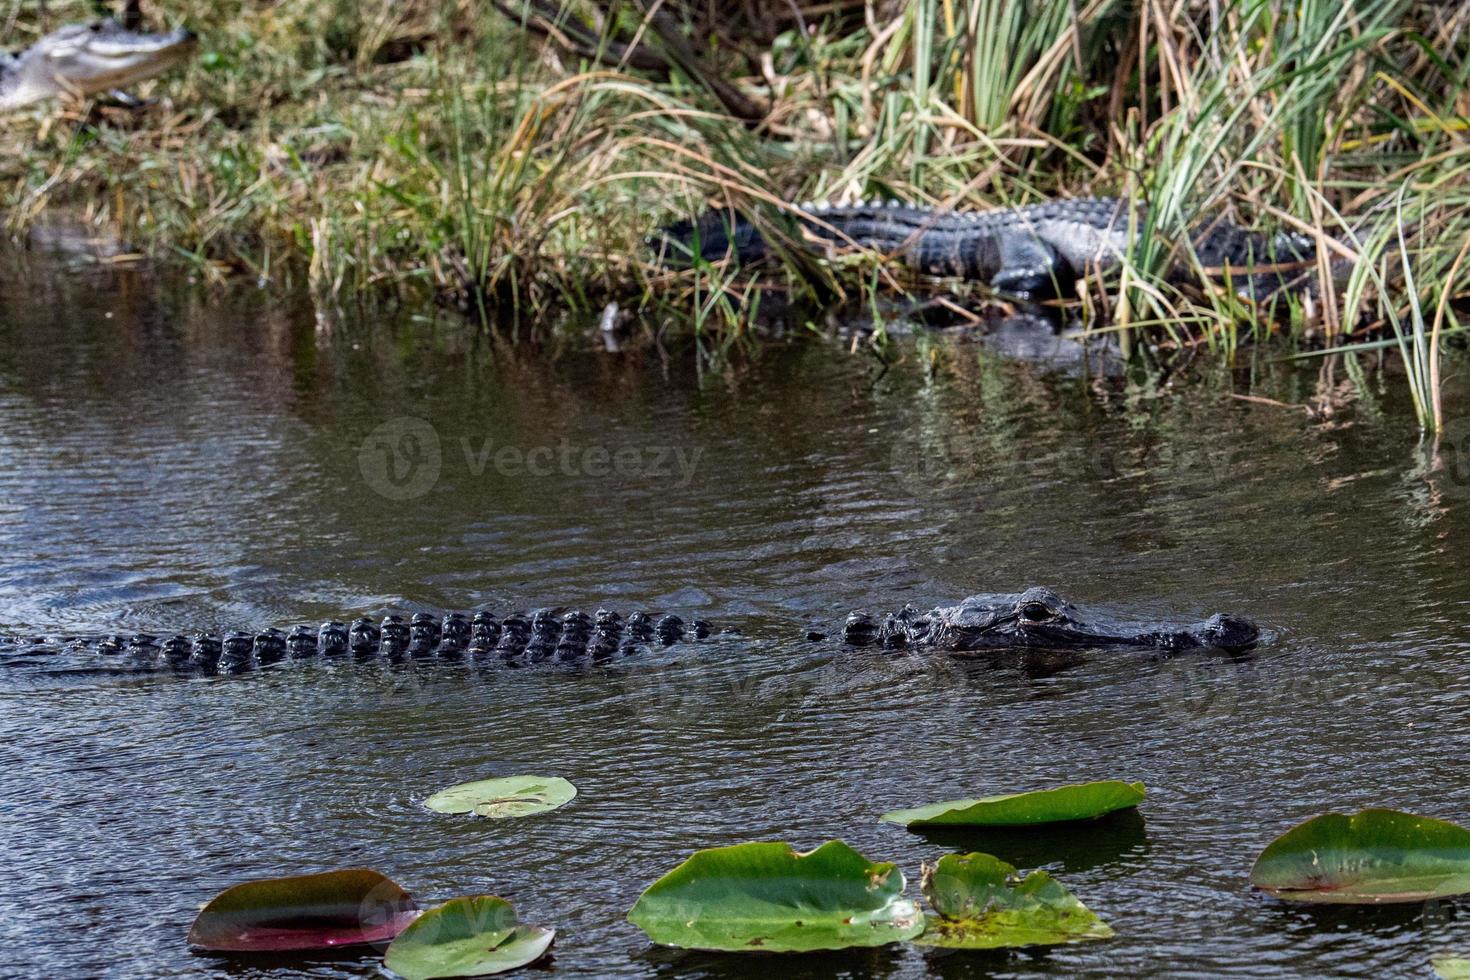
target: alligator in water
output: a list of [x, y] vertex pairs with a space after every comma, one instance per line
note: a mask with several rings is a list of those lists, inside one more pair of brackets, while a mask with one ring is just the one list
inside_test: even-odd
[[[841, 205], [806, 203], [795, 208], [801, 232], [813, 243], [829, 251], [860, 248], [895, 256], [921, 274], [983, 281], [1000, 292], [1023, 297], [1063, 293], [1089, 270], [1114, 267], [1128, 251], [1130, 215], [1126, 202], [1110, 198], [1080, 198], [988, 211], [940, 210], [894, 202], [875, 202]], [[1269, 234], [1248, 230], [1222, 219], [1214, 222], [1192, 238], [1193, 250], [1201, 268], [1248, 298], [1261, 302], [1286, 291], [1308, 292], [1316, 288], [1316, 240], [1289, 232]], [[744, 264], [768, 254], [769, 246], [751, 220], [737, 212], [719, 210], [669, 225], [649, 242], [667, 265], [685, 265], [697, 255], [708, 262], [731, 256]], [[1193, 266], [1179, 265], [1170, 275], [1176, 279], [1194, 278]], [[1336, 258], [1331, 265], [1334, 277], [1346, 270], [1346, 263]]]
[[80, 98], [103, 92], [116, 91], [161, 74], [190, 55], [198, 44], [193, 33], [182, 29], [161, 35], [130, 31], [111, 19], [84, 24], [71, 24], [39, 39], [35, 44], [16, 55], [0, 53], [0, 111], [14, 110], [47, 99], [62, 97]]
[[526, 663], [552, 660], [603, 663], [647, 645], [671, 645], [685, 639], [709, 636], [709, 625], [699, 620], [687, 624], [675, 614], [656, 618], [641, 611], [625, 617], [603, 609], [593, 614], [544, 608], [529, 614], [511, 614], [499, 619], [489, 612], [414, 615], [408, 619], [393, 613], [377, 621], [363, 616], [350, 624], [332, 620], [317, 627], [297, 626], [289, 632], [274, 628], [251, 632], [181, 634], [162, 639], [152, 634], [16, 639], [0, 639], [0, 664], [18, 655], [29, 660], [70, 650], [86, 650], [130, 669], [166, 669], [196, 674], [240, 673], [294, 659], [351, 655], [361, 659], [419, 656], [490, 658]]
[[1251, 621], [1218, 613], [1199, 623], [1186, 625], [1130, 624], [1083, 614], [1048, 588], [1034, 587], [1015, 594], [979, 594], [965, 599], [958, 604], [922, 612], [910, 606], [879, 620], [863, 612], [852, 612], [844, 626], [844, 640], [855, 646], [879, 645], [891, 649], [933, 649], [961, 655], [1000, 650], [1023, 649], [1060, 650], [1114, 647], [1152, 648], [1168, 652], [1202, 648], [1236, 651], [1252, 648], [1259, 638], [1259, 630]]
[[[519, 663], [554, 661], [603, 664], [647, 646], [666, 646], [711, 635], [709, 624], [668, 615], [657, 618], [641, 611], [625, 617], [603, 609], [595, 613], [544, 609], [528, 615], [513, 614], [499, 620], [491, 613], [397, 616], [297, 627], [288, 633], [273, 628], [254, 633], [178, 635], [162, 640], [153, 635], [55, 638], [0, 639], [0, 663], [43, 660], [67, 650], [84, 650], [129, 669], [165, 669], [187, 674], [240, 673], [290, 660], [353, 655], [359, 658], [425, 657], [495, 659]], [[1248, 620], [1219, 614], [1193, 625], [1126, 624], [1099, 616], [1086, 617], [1047, 588], [1034, 587], [1017, 594], [983, 594], [923, 614], [909, 606], [881, 621], [858, 611], [848, 617], [842, 634], [849, 645], [972, 655], [987, 651], [1141, 647], [1168, 652], [1199, 648], [1245, 650], [1255, 645], [1260, 632]]]

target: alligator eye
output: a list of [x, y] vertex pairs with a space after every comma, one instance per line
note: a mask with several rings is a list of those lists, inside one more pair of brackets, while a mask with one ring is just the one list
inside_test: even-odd
[[1029, 622], [1044, 622], [1053, 618], [1052, 610], [1044, 603], [1037, 601], [1032, 601], [1024, 604], [1019, 611], [1022, 618]]

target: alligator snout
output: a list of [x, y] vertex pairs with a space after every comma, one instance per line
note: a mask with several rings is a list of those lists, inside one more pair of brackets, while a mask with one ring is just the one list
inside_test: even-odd
[[845, 623], [844, 636], [848, 643], [860, 646], [878, 644], [890, 648], [924, 648], [961, 654], [1008, 649], [1056, 650], [1113, 647], [1149, 647], [1171, 651], [1205, 647], [1240, 651], [1255, 646], [1261, 633], [1254, 623], [1240, 617], [1217, 613], [1201, 623], [1151, 626], [1115, 620], [1101, 613], [1086, 613], [1047, 588], [1033, 587], [1019, 593], [974, 595], [953, 606], [936, 608], [925, 614], [908, 607], [879, 621], [865, 613], [854, 612]]
[[1260, 636], [1260, 630], [1253, 622], [1240, 617], [1217, 613], [1203, 623], [1201, 629], [1203, 645], [1229, 650], [1241, 650], [1250, 648], [1256, 644]]

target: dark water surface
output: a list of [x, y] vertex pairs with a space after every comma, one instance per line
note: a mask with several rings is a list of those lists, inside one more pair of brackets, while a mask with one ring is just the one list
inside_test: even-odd
[[[1318, 368], [1266, 364], [1181, 385], [1058, 377], [950, 338], [912, 342], [892, 371], [821, 338], [770, 347], [739, 367], [700, 375], [687, 348], [618, 355], [496, 349], [453, 322], [407, 316], [319, 330], [309, 307], [240, 288], [221, 294], [137, 272], [68, 269], [39, 255], [0, 258], [0, 632], [230, 630], [400, 610], [575, 605], [671, 610], [743, 632], [594, 669], [295, 665], [239, 679], [0, 676], [3, 974], [34, 976], [302, 976], [299, 967], [193, 957], [183, 939], [198, 904], [239, 880], [361, 864], [380, 868], [427, 901], [486, 891], [512, 898], [527, 921], [560, 927], [553, 973], [570, 976], [1427, 976], [1430, 956], [1470, 950], [1470, 910], [1460, 905], [1312, 912], [1262, 899], [1245, 882], [1254, 854], [1287, 826], [1326, 809], [1384, 805], [1470, 820], [1470, 512], [1464, 471], [1419, 447], [1396, 380], [1378, 378], [1331, 419], [1230, 398], [1233, 389], [1303, 403], [1319, 386]], [[803, 958], [725, 958], [655, 949], [622, 918], [643, 887], [697, 848], [759, 838], [812, 847], [835, 836], [907, 872], [957, 845], [1052, 870], [1119, 933], [1109, 942], [1011, 955], [929, 956], [903, 949]], [[964, 663], [854, 652], [803, 637], [855, 608], [934, 603], [1034, 583], [1127, 615], [1196, 619], [1222, 608], [1262, 620], [1272, 637], [1251, 657], [1086, 654], [1071, 661]], [[886, 808], [1109, 776], [1147, 782], [1142, 811], [1091, 836], [925, 839], [875, 821]], [[582, 794], [547, 817], [504, 823], [438, 816], [418, 805], [431, 791], [465, 779], [523, 772], [565, 775]], [[312, 976], [376, 975], [372, 957], [311, 963]]]

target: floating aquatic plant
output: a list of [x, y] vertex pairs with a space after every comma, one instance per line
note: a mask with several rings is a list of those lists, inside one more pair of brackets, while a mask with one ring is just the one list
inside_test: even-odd
[[223, 952], [258, 952], [323, 949], [387, 941], [399, 934], [418, 914], [410, 893], [386, 876], [370, 869], [349, 869], [315, 874], [250, 881], [232, 887], [219, 894], [200, 911], [189, 932], [188, 943], [200, 949]]
[[982, 949], [1072, 943], [1113, 937], [1113, 930], [1045, 871], [1033, 871], [1021, 879], [1015, 867], [986, 854], [973, 853], [965, 855], [948, 855], [924, 869], [922, 889], [935, 914], [927, 915], [925, 932], [914, 941], [919, 945], [966, 949]]
[[1258, 857], [1249, 875], [1253, 885], [1272, 896], [1288, 901], [1351, 904], [1413, 903], [1470, 892], [1470, 830], [1449, 822], [1388, 809], [1369, 808], [1352, 815], [1331, 813], [1315, 817], [1295, 827], [1273, 841]]
[[494, 896], [471, 896], [454, 899], [426, 911], [398, 935], [385, 954], [385, 966], [406, 980], [431, 980], [435, 978], [483, 976], [508, 971], [534, 962], [544, 956], [554, 940], [555, 930], [521, 925], [514, 907], [505, 899]]
[[627, 917], [658, 944], [698, 949], [747, 952], [796, 952], [882, 945], [915, 937], [923, 930], [923, 919], [916, 904], [903, 896], [906, 880], [896, 864], [870, 861], [843, 842], [834, 840], [803, 854], [786, 844], [754, 842], [701, 850], [647, 888]]
[[942, 802], [883, 814], [882, 820], [915, 828], [943, 826], [972, 826], [1013, 827], [1090, 819], [1135, 806], [1145, 798], [1146, 790], [1141, 782], [1128, 783], [1116, 780], [1106, 780], [1057, 787], [1050, 789]]
[[563, 806], [577, 795], [576, 787], [564, 778], [522, 775], [488, 779], [464, 783], [437, 792], [424, 801], [424, 805], [437, 812], [453, 814], [470, 813], [497, 819], [521, 817], [547, 812]]

